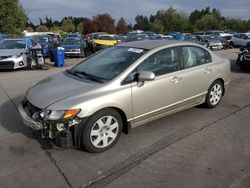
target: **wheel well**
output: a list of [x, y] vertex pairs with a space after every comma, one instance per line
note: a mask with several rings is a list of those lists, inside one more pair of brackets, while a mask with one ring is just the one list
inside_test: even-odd
[[129, 133], [131, 129], [131, 125], [130, 124], [127, 120], [127, 117], [123, 110], [120, 109], [116, 107], [109, 107], [112, 109], [116, 111], [121, 115], [123, 122], [123, 131], [126, 135], [127, 134]]

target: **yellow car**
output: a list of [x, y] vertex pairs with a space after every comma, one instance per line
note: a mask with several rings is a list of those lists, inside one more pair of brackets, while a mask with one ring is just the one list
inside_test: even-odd
[[110, 34], [100, 34], [102, 35], [98, 35], [97, 39], [93, 40], [93, 46], [95, 50], [96, 50], [107, 47], [113, 46], [119, 43], [120, 43], [120, 41], [116, 39], [116, 35]]

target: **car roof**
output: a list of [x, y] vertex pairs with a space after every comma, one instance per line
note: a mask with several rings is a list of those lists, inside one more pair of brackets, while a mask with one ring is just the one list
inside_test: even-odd
[[128, 47], [139, 48], [146, 49], [150, 50], [154, 48], [166, 45], [169, 45], [181, 43], [186, 43], [182, 41], [172, 40], [143, 40], [141, 41], [136, 41], [124, 43], [117, 45], [120, 46]]
[[64, 37], [64, 41], [66, 39], [79, 39], [81, 37], [74, 36], [70, 36], [65, 38]]
[[4, 40], [24, 40], [29, 38], [7, 38]]
[[97, 36], [108, 36], [112, 37], [116, 35], [113, 34], [101, 34]]

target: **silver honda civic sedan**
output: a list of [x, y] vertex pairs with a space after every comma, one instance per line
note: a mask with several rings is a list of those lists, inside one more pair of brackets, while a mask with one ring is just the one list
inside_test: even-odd
[[24, 122], [27, 126], [40, 131], [43, 138], [50, 138], [54, 140], [57, 145], [66, 148], [72, 147], [77, 148], [83, 148], [90, 152], [102, 152], [112, 147], [118, 140], [122, 132], [128, 133], [131, 128], [147, 123], [173, 113], [204, 103], [208, 108], [212, 108], [218, 105], [230, 81], [230, 64], [229, 60], [219, 57], [211, 51], [204, 47], [195, 43], [174, 41], [158, 40], [150, 40], [125, 43], [106, 49], [95, 54], [74, 67], [63, 72], [56, 74], [41, 81], [29, 89], [25, 94], [24, 98], [18, 108]]

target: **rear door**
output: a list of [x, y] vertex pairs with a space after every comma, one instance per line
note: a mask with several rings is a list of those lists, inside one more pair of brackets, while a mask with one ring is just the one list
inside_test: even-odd
[[184, 46], [181, 48], [182, 54], [182, 59], [183, 65], [182, 63], [183, 75], [182, 73], [183, 79], [183, 92], [182, 96], [183, 100], [183, 105], [192, 105], [200, 102], [203, 97], [205, 96], [213, 78], [214, 71], [214, 67], [212, 63], [212, 59], [210, 54], [208, 51], [198, 47], [194, 46]]

